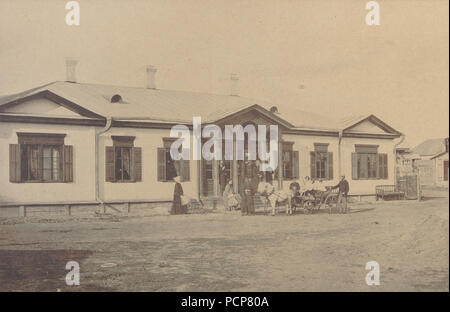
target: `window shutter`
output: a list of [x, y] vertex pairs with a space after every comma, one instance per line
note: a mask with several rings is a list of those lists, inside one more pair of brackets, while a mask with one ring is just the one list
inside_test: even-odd
[[327, 155], [327, 160], [328, 168], [327, 175], [327, 179], [332, 180], [333, 178], [333, 154], [332, 152], [328, 152]]
[[189, 160], [180, 160], [181, 172], [181, 177], [182, 181], [190, 181], [190, 164]]
[[116, 181], [115, 180], [115, 151], [114, 147], [105, 147], [105, 181], [110, 182]]
[[164, 148], [158, 148], [157, 151], [157, 180], [160, 181], [166, 181], [166, 149]]
[[292, 167], [293, 171], [292, 175], [293, 179], [298, 179], [299, 177], [299, 152], [297, 151], [293, 151], [292, 156]]
[[10, 182], [20, 182], [21, 180], [21, 164], [20, 145], [18, 144], [10, 144], [9, 146], [10, 158], [10, 165], [9, 163], [10, 171]]
[[311, 160], [310, 167], [310, 177], [311, 179], [315, 179], [316, 177], [316, 153], [314, 152], [310, 152], [310, 162]]
[[388, 179], [388, 164], [387, 159], [388, 155], [386, 154], [381, 154], [383, 161], [383, 173], [382, 178], [384, 179]]
[[358, 178], [360, 179], [364, 179], [368, 178], [368, 164], [369, 158], [367, 154], [358, 154], [359, 162], [360, 168], [359, 166]]
[[133, 147], [132, 150], [132, 160], [133, 176], [133, 180], [137, 182], [143, 181], [142, 180], [142, 149], [139, 147]]
[[357, 180], [358, 178], [358, 154], [356, 153], [352, 153], [352, 178], [353, 180]]
[[387, 154], [378, 154], [378, 163], [377, 178], [382, 179], [387, 179]]
[[377, 157], [376, 161], [377, 165], [376, 178], [379, 179], [383, 179], [384, 174], [383, 163], [384, 159], [383, 158], [383, 154], [377, 154], [376, 157]]
[[63, 147], [63, 181], [66, 182], [73, 182], [73, 146], [70, 146], [66, 145], [64, 146]]

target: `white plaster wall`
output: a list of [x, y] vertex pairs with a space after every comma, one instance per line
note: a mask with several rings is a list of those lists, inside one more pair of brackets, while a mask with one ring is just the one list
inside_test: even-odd
[[[345, 175], [350, 187], [350, 194], [359, 193], [375, 193], [375, 185], [394, 184], [395, 155], [393, 150], [396, 140], [385, 139], [350, 138], [343, 137], [341, 143], [341, 173]], [[355, 144], [365, 144], [378, 145], [378, 152], [388, 154], [388, 179], [360, 180], [352, 180], [352, 172], [351, 155], [355, 150]], [[329, 143], [328, 148], [329, 152], [333, 152], [333, 180], [329, 181], [324, 181], [324, 185], [336, 185], [339, 180], [339, 141], [337, 137], [318, 136], [298, 135], [291, 134], [282, 136], [284, 141], [294, 141], [294, 150], [299, 150], [300, 173], [300, 177], [310, 176], [310, 151], [314, 151], [314, 143]], [[285, 189], [286, 181], [283, 186]]]
[[[336, 137], [319, 136], [297, 135], [289, 134], [282, 137], [284, 141], [289, 141], [294, 142], [293, 150], [299, 151], [299, 177], [311, 176], [310, 164], [311, 162], [310, 152], [314, 150], [314, 143], [328, 143], [328, 151], [333, 153], [333, 180], [326, 180], [322, 183], [327, 186], [333, 186], [338, 183], [338, 138]], [[283, 188], [285, 188], [288, 183], [284, 182]]]
[[[100, 169], [99, 167], [100, 179], [100, 194], [102, 199], [107, 201], [131, 199], [138, 200], [171, 200], [173, 196], [174, 182], [159, 182], [157, 179], [157, 148], [163, 147], [163, 137], [170, 137], [170, 129], [115, 128], [111, 128], [109, 131], [101, 135], [99, 141]], [[135, 136], [134, 147], [142, 147], [142, 181], [129, 183], [115, 182], [105, 182], [105, 146], [113, 146], [112, 135]], [[190, 161], [190, 181], [182, 182], [183, 189], [185, 194], [196, 198], [198, 193], [197, 180], [197, 161]]]
[[[395, 155], [394, 150], [394, 146], [398, 139], [394, 140], [388, 139], [378, 139], [356, 138], [348, 138], [344, 137], [341, 142], [342, 154], [342, 169], [350, 186], [350, 193], [375, 193], [375, 185], [391, 185], [395, 184], [394, 181]], [[388, 179], [355, 180], [352, 179], [352, 170], [351, 155], [355, 150], [355, 144], [363, 144], [378, 145], [378, 153], [386, 153], [388, 158]]]

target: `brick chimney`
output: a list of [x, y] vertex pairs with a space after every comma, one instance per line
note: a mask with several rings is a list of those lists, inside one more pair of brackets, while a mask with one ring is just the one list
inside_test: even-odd
[[156, 67], [151, 65], [147, 65], [146, 69], [147, 73], [147, 88], [150, 89], [156, 89], [155, 77], [157, 70], [157, 68]]
[[78, 63], [78, 61], [76, 58], [68, 57], [67, 57], [65, 61], [66, 63], [66, 81], [76, 83], [76, 67]]
[[239, 84], [239, 78], [237, 74], [230, 74], [230, 86], [231, 84], [230, 91], [230, 95], [233, 96], [239, 96], [239, 92], [238, 88]]

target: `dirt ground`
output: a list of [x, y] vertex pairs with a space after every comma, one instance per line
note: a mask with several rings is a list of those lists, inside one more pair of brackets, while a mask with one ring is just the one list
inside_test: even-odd
[[[281, 213], [274, 217], [262, 215], [241, 217], [237, 212], [144, 217], [132, 216], [107, 216], [78, 219], [69, 217], [58, 219], [0, 219], [0, 291], [449, 291], [449, 223], [448, 190], [437, 191], [422, 201], [394, 201], [350, 204], [351, 212], [346, 215], [324, 213], [288, 216]], [[71, 260], [80, 262], [81, 286], [65, 286], [66, 263]], [[364, 282], [367, 271], [364, 267], [368, 261], [377, 261], [380, 266], [380, 286], [369, 286]]]

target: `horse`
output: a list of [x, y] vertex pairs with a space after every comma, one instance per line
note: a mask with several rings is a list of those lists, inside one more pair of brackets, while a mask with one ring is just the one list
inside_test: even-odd
[[275, 215], [275, 209], [277, 205], [286, 204], [286, 214], [292, 214], [292, 209], [290, 203], [290, 192], [283, 190], [276, 190], [274, 186], [267, 182], [260, 182], [257, 189], [260, 194], [265, 197], [267, 201], [270, 205], [272, 209], [272, 215]]

